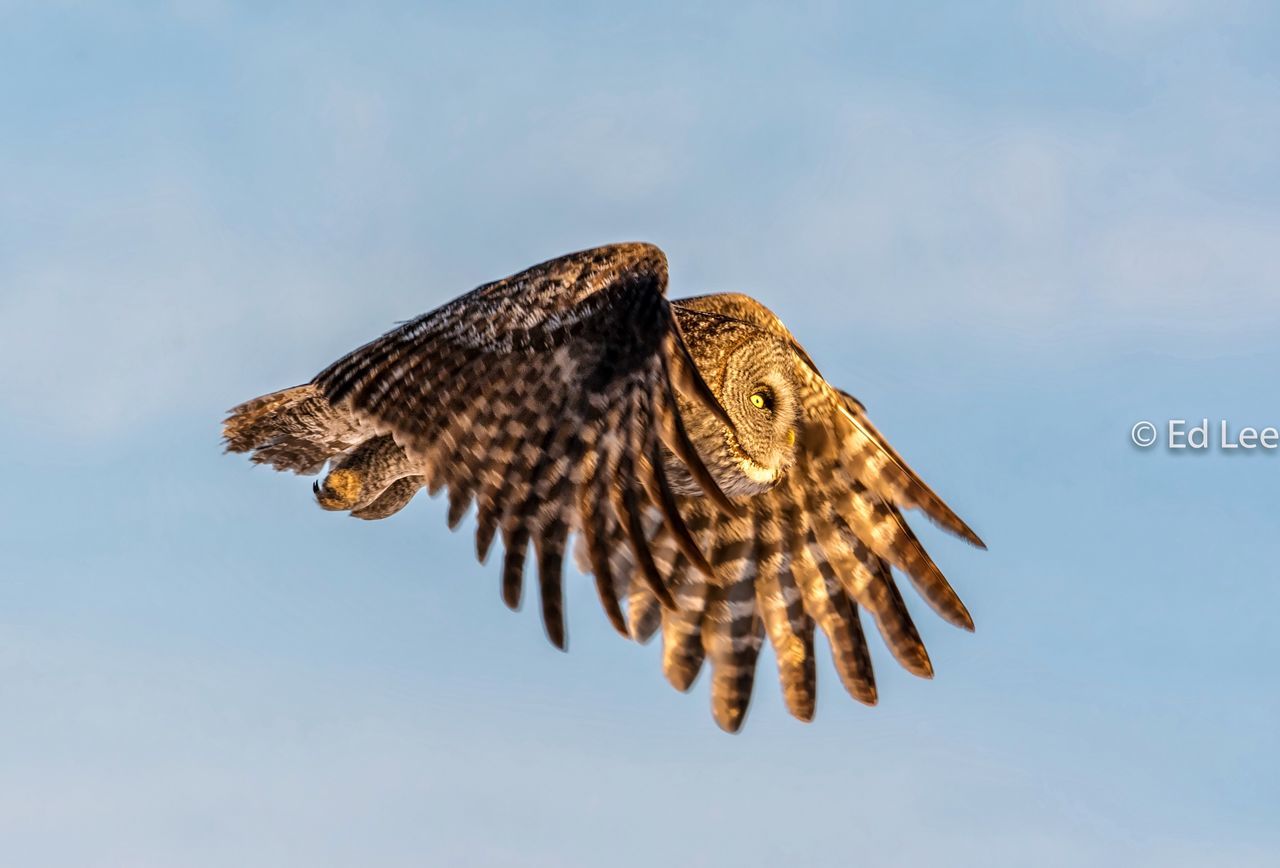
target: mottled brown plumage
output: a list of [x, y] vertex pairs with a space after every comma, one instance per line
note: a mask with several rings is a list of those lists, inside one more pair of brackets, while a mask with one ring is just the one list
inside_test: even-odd
[[932, 665], [893, 576], [898, 568], [943, 619], [972, 630], [970, 615], [904, 520], [901, 509], [918, 508], [941, 527], [979, 546], [980, 539], [921, 481], [871, 424], [858, 401], [829, 385], [777, 316], [745, 295], [721, 294], [668, 302], [667, 265], [661, 250], [646, 244], [618, 244], [561, 257], [470, 292], [343, 357], [305, 385], [257, 398], [234, 409], [224, 426], [227, 448], [278, 468], [308, 475], [330, 468], [315, 490], [320, 505], [365, 519], [388, 518], [422, 489], [448, 492], [450, 528], [475, 509], [477, 555], [483, 562], [495, 538], [502, 537], [502, 597], [514, 609], [522, 600], [526, 561], [533, 557], [544, 625], [553, 645], [566, 647], [561, 573], [569, 538], [575, 535], [577, 564], [594, 577], [605, 614], [620, 634], [642, 642], [662, 631], [662, 669], [673, 686], [686, 691], [709, 660], [713, 716], [722, 729], [737, 731], [747, 714], [759, 652], [766, 640], [772, 646], [787, 709], [799, 719], [811, 720], [816, 704], [814, 633], [825, 633], [839, 678], [853, 698], [873, 705], [877, 691], [859, 611], [865, 610], [897, 660], [912, 673], [931, 678]]

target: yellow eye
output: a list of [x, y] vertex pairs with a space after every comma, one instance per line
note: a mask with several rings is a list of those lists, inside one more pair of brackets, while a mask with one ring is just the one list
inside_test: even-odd
[[749, 400], [754, 407], [758, 409], [766, 409], [770, 407], [771, 403], [768, 396], [762, 392], [756, 392], [751, 395]]

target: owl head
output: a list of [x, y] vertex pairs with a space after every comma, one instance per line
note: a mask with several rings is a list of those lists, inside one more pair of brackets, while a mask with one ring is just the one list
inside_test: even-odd
[[737, 472], [720, 481], [727, 493], [734, 495], [755, 494], [772, 487], [794, 462], [801, 409], [798, 398], [800, 390], [793, 355], [787, 346], [772, 336], [761, 333], [750, 337], [728, 354], [719, 386], [713, 388], [736, 428], [722, 431], [723, 452]]
[[[701, 374], [733, 423], [731, 430], [700, 404], [682, 400], [681, 413], [696, 449], [722, 489], [731, 496], [755, 495], [774, 486], [795, 460], [801, 411], [795, 355], [789, 345], [764, 331], [738, 320], [686, 314], [680, 318], [684, 336]], [[677, 479], [685, 475], [669, 463], [668, 468]], [[699, 490], [690, 484], [690, 492]]]

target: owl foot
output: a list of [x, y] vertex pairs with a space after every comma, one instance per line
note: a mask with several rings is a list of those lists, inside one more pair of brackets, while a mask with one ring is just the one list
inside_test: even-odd
[[317, 502], [323, 509], [339, 511], [352, 509], [359, 503], [364, 486], [361, 473], [350, 469], [338, 468], [328, 474], [322, 484], [316, 483], [313, 487]]
[[337, 511], [349, 511], [358, 518], [377, 519], [392, 515], [408, 503], [426, 481], [421, 475], [409, 473], [414, 467], [404, 452], [390, 436], [383, 435], [366, 440], [341, 459], [321, 482], [313, 487], [317, 501], [323, 509]]

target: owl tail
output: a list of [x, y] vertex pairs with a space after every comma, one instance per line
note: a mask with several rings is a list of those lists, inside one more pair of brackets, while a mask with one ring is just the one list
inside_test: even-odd
[[327, 461], [367, 439], [368, 435], [351, 415], [330, 405], [312, 383], [258, 397], [233, 408], [224, 423], [223, 434], [227, 452], [250, 453], [250, 461], [305, 475], [316, 474]]

